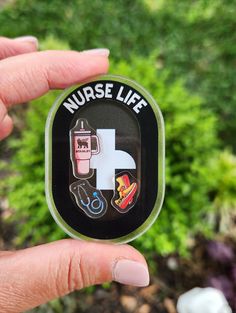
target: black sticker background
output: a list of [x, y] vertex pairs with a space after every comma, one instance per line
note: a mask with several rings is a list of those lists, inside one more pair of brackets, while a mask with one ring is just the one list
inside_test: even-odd
[[[60, 105], [55, 115], [52, 128], [52, 191], [55, 204], [58, 211], [67, 224], [80, 233], [86, 236], [98, 239], [113, 239], [127, 235], [142, 225], [152, 212], [156, 200], [158, 189], [158, 130], [156, 118], [150, 104], [140, 110], [139, 114], [135, 113], [130, 106], [116, 100], [102, 99], [88, 102], [72, 114], [62, 105]], [[122, 214], [110, 205], [110, 200], [113, 195], [113, 191], [106, 191], [102, 190], [103, 195], [107, 198], [108, 206], [107, 212], [102, 218], [94, 220], [89, 217], [78, 207], [69, 190], [69, 185], [78, 179], [73, 176], [70, 155], [70, 138], [69, 133], [78, 118], [86, 118], [93, 129], [101, 128], [110, 129], [116, 129], [116, 150], [122, 150], [127, 152], [135, 159], [137, 170], [123, 169], [128, 171], [135, 177], [141, 180], [139, 191], [139, 196], [135, 205], [129, 212]], [[101, 83], [111, 83], [114, 85], [112, 94], [116, 96], [121, 85], [124, 86], [124, 93], [131, 89], [142, 96], [139, 92], [131, 87], [119, 82], [102, 80]], [[87, 85], [92, 87], [100, 81], [95, 81], [82, 86], [74, 90], [68, 97], [69, 97], [79, 89]], [[96, 170], [94, 170], [94, 176], [88, 180], [91, 185], [95, 186], [96, 178]], [[119, 169], [115, 173], [123, 171]], [[140, 163], [137, 159], [141, 157]]]

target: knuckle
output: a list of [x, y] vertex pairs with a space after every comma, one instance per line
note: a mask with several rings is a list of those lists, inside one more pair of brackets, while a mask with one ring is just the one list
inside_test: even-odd
[[83, 277], [81, 269], [81, 264], [80, 255], [78, 249], [78, 245], [76, 248], [74, 240], [62, 240], [60, 243], [60, 247], [61, 251], [57, 270], [55, 272], [56, 275], [55, 280], [55, 287], [57, 295], [62, 295], [73, 291], [77, 289], [81, 289], [84, 285]]

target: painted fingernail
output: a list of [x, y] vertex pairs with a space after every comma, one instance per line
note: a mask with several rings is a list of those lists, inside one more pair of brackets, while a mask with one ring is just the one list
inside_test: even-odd
[[22, 42], [27, 42], [35, 44], [37, 47], [38, 45], [38, 39], [36, 37], [32, 36], [22, 36], [20, 37], [14, 38], [14, 40]]
[[127, 260], [119, 260], [115, 265], [113, 271], [113, 280], [123, 284], [141, 287], [147, 286], [149, 283], [150, 278], [149, 277], [149, 273], [147, 267], [143, 264], [135, 261]]
[[95, 49], [85, 50], [80, 53], [83, 53], [95, 55], [108, 57], [110, 53], [110, 50], [106, 48], [97, 48]]

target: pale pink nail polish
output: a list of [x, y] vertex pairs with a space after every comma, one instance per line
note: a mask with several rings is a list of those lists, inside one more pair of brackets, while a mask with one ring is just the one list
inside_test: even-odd
[[37, 48], [38, 46], [38, 39], [36, 37], [32, 36], [22, 36], [20, 37], [14, 38], [14, 40], [20, 42], [31, 43], [35, 45]]
[[97, 48], [95, 49], [85, 50], [80, 53], [92, 54], [91, 55], [103, 56], [108, 57], [110, 53], [109, 49], [105, 48]]
[[36, 37], [32, 36], [20, 36], [22, 37], [17, 37], [13, 39], [17, 41], [21, 41], [34, 42], [32, 43], [38, 42], [38, 39]]
[[123, 260], [118, 260], [114, 267], [113, 272], [113, 280], [123, 284], [141, 287], [147, 286], [149, 283], [150, 278], [149, 277], [149, 273], [147, 268], [144, 264], [134, 261], [123, 259]]

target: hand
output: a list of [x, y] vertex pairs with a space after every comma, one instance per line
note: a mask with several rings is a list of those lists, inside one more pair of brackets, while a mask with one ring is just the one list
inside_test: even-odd
[[[21, 312], [34, 307], [47, 301], [84, 287], [113, 280], [122, 283], [137, 286], [146, 286], [149, 282], [148, 268], [142, 255], [133, 248], [127, 245], [111, 245], [67, 239], [52, 243], [13, 252], [0, 252], [0, 312]], [[0, 140], [10, 134], [13, 126], [12, 120], [6, 111], [13, 105], [28, 101], [44, 94], [50, 89], [63, 88], [87, 79], [93, 76], [106, 73], [108, 69], [108, 50], [102, 49], [81, 52], [69, 51], [51, 51], [37, 52], [37, 40], [33, 37], [25, 37], [13, 40], [0, 37]]]

